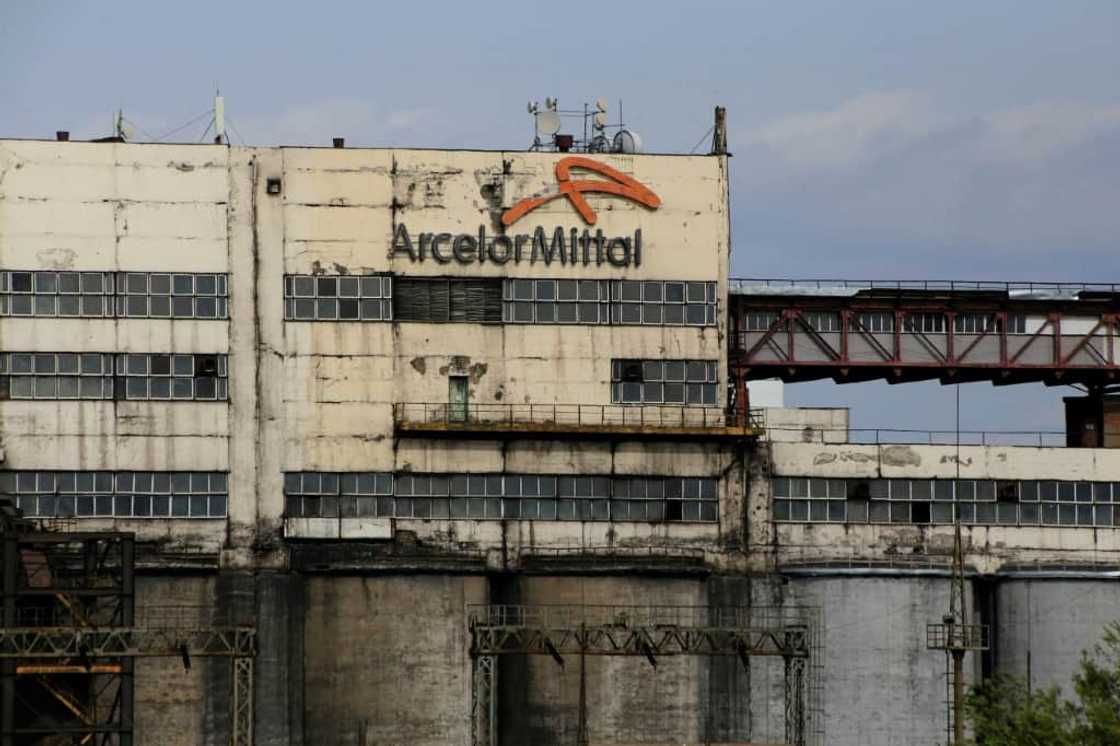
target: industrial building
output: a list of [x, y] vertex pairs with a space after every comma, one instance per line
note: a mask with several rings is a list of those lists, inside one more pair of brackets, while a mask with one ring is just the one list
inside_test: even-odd
[[[1116, 381], [1119, 293], [1115, 287], [777, 282], [730, 279], [728, 157], [718, 140], [710, 155], [282, 147], [0, 140], [0, 492], [4, 517], [0, 648], [0, 746], [56, 743], [60, 733], [120, 744], [614, 744], [926, 744], [946, 741], [946, 656], [927, 650], [927, 628], [950, 606], [954, 521], [961, 522], [968, 619], [991, 638], [968, 662], [968, 679], [1014, 671], [1039, 684], [1062, 683], [1116, 609], [1120, 560], [1120, 418], [1108, 389]], [[1070, 402], [1069, 443], [899, 439], [850, 430], [846, 410], [763, 408], [750, 380], [1079, 382], [1092, 392]]]

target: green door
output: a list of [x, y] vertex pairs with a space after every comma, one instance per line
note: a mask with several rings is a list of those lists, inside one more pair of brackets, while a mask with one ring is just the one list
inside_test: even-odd
[[468, 385], [468, 378], [464, 376], [450, 376], [449, 381], [449, 420], [453, 422], [464, 422], [467, 418], [469, 390]]

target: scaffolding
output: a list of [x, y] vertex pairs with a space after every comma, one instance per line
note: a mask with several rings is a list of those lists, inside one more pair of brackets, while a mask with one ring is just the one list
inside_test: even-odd
[[[806, 607], [745, 607], [584, 605], [477, 605], [468, 608], [472, 665], [471, 736], [473, 746], [497, 746], [498, 655], [548, 655], [560, 662], [565, 655], [592, 656], [639, 656], [654, 664], [661, 656], [736, 656], [748, 670], [751, 656], [782, 658], [784, 671], [784, 741], [791, 746], [810, 746], [820, 741], [820, 630], [818, 609]], [[585, 683], [581, 678], [580, 725], [581, 743], [586, 741]]]
[[0, 746], [18, 746], [60, 736], [76, 743], [98, 746], [133, 746], [133, 672], [137, 657], [177, 657], [189, 668], [192, 657], [228, 657], [231, 668], [231, 745], [249, 746], [253, 738], [252, 692], [256, 634], [252, 625], [213, 624], [211, 610], [200, 607], [160, 607], [135, 609], [133, 534], [107, 532], [58, 532], [18, 526], [0, 538]]

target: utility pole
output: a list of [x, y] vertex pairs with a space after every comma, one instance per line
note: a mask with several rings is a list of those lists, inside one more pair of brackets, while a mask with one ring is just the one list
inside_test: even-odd
[[[927, 624], [927, 649], [945, 651], [947, 674], [951, 680], [951, 698], [946, 701], [946, 709], [948, 746], [964, 746], [964, 661], [966, 652], [987, 650], [989, 646], [989, 625], [969, 624], [965, 595], [963, 554], [959, 504], [954, 495], [954, 538], [949, 613], [943, 616], [941, 624]], [[957, 390], [956, 486], [960, 483], [960, 404], [958, 383]]]
[[715, 109], [715, 113], [711, 151], [711, 155], [727, 155], [726, 108], [718, 105]]

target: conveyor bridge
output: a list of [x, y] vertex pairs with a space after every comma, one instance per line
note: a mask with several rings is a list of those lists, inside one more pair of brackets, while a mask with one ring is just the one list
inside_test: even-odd
[[733, 375], [747, 379], [778, 378], [787, 382], [827, 379], [842, 383], [880, 379], [894, 383], [932, 379], [947, 383], [988, 380], [997, 385], [1036, 381], [1050, 385], [1080, 384], [1099, 389], [1118, 382], [1118, 320], [1120, 316], [1120, 285], [1104, 284], [927, 281], [903, 282], [816, 280], [732, 279], [729, 288], [730, 364]]

